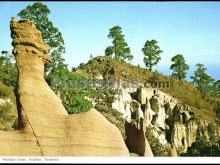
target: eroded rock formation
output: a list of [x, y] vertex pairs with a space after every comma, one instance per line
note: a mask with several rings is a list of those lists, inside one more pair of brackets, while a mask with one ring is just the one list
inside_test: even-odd
[[19, 123], [19, 130], [14, 132], [0, 132], [0, 155], [9, 156], [97, 156], [101, 155], [112, 156], [129, 156], [129, 152], [117, 127], [112, 124], [102, 115], [94, 109], [92, 109], [85, 113], [74, 115], [68, 115], [59, 97], [54, 94], [44, 79], [44, 64], [50, 61], [50, 58], [47, 54], [50, 49], [50, 47], [43, 42], [40, 31], [37, 30], [35, 25], [32, 21], [24, 20], [17, 21], [13, 18], [11, 21], [11, 36], [13, 40], [12, 44], [14, 47], [13, 54], [15, 55], [18, 72], [18, 83], [17, 100]]
[[[134, 153], [139, 155], [140, 156], [147, 156], [152, 157], [154, 156], [152, 152], [151, 148], [145, 135], [145, 126], [142, 118], [139, 123], [133, 122], [126, 122], [125, 125], [126, 139], [125, 141], [128, 148], [131, 153]], [[139, 124], [139, 126], [136, 125]]]
[[[178, 99], [158, 89], [149, 87], [147, 88], [141, 86], [135, 89], [120, 88], [123, 92], [117, 96], [122, 99], [115, 99], [113, 103], [113, 107], [120, 112], [126, 117], [127, 122], [131, 121], [132, 117], [132, 107], [128, 105], [133, 101], [131, 100], [136, 100], [141, 107], [145, 121], [146, 127], [150, 128], [151, 132], [159, 141], [163, 145], [171, 145], [172, 147], [170, 153], [171, 156], [177, 156], [179, 153], [186, 152], [188, 147], [190, 147], [196, 140], [197, 136], [204, 136], [209, 140], [209, 134], [207, 128], [212, 122], [203, 118], [196, 116], [196, 112], [192, 111], [192, 107], [183, 103]], [[137, 143], [135, 142], [128, 145], [128, 149], [131, 144], [133, 149], [135, 145], [140, 146], [140, 141]], [[131, 130], [138, 132], [138, 123], [135, 129], [128, 128], [130, 134]], [[216, 133], [219, 137], [220, 134]], [[115, 106], [119, 104], [121, 106]], [[144, 146], [144, 144], [141, 145]]]

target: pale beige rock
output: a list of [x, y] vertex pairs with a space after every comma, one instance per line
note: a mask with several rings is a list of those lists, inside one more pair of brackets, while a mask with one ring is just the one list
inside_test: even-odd
[[187, 151], [187, 141], [186, 136], [187, 138], [186, 129], [187, 129], [185, 125], [179, 122], [178, 122], [176, 123], [175, 123], [172, 133], [171, 137], [172, 141], [172, 145], [173, 143], [175, 147], [179, 150], [183, 151], [183, 152]]
[[146, 125], [147, 127], [152, 126], [152, 123], [151, 122], [153, 118], [153, 115], [155, 115], [155, 113], [151, 108], [151, 106], [148, 98], [146, 98], [145, 111]]
[[112, 104], [112, 108], [116, 110], [122, 114], [122, 117], [128, 121], [130, 121], [131, 117], [131, 110], [130, 103], [132, 100], [131, 96], [130, 95], [127, 91], [123, 90], [122, 90], [120, 94], [116, 94], [114, 97], [114, 100]]
[[178, 157], [178, 155], [175, 147], [173, 147], [175, 146], [171, 147], [170, 154], [169, 156], [174, 157]]
[[[143, 105], [145, 105], [145, 110], [146, 126], [150, 128], [155, 128], [152, 131], [153, 135], [157, 138], [162, 145], [167, 145], [170, 140], [175, 148], [178, 153], [186, 152], [188, 147], [189, 147], [195, 142], [199, 132], [200, 136], [204, 136], [209, 139], [207, 128], [211, 121], [200, 119], [196, 116], [195, 112], [193, 112], [191, 106], [183, 103], [177, 98], [168, 94], [157, 89], [141, 87], [137, 89], [138, 101]], [[156, 115], [155, 119], [153, 120], [153, 113], [151, 106], [148, 101], [154, 96], [158, 101], [159, 105], [159, 110]], [[171, 137], [168, 139], [164, 130], [169, 130], [171, 133]], [[169, 111], [165, 109], [165, 105], [169, 104], [170, 109]], [[205, 131], [197, 131], [200, 129]], [[167, 123], [167, 118], [170, 123]], [[163, 131], [163, 134], [160, 133]]]
[[129, 156], [128, 150], [124, 142], [121, 134], [115, 125], [111, 124], [106, 118], [94, 109], [92, 109], [85, 113], [74, 115], [68, 115], [60, 99], [50, 88], [44, 79], [44, 64], [52, 59], [46, 55], [51, 48], [43, 42], [40, 32], [37, 30], [34, 23], [28, 20], [22, 20], [17, 22], [14, 18], [11, 23], [11, 34], [14, 48], [13, 52], [16, 58], [17, 66], [19, 72], [18, 81], [18, 91], [17, 100], [19, 120], [19, 131], [13, 132], [0, 132], [0, 155], [3, 156], [105, 156]]

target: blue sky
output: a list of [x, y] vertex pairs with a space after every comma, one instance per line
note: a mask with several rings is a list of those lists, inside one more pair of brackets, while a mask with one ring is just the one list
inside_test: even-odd
[[[136, 65], [139, 64], [144, 67], [143, 56], [141, 50], [146, 40], [156, 39], [163, 52], [161, 56], [162, 60], [153, 68], [168, 75], [171, 73], [169, 69], [171, 63], [170, 59], [177, 54], [183, 54], [187, 62], [191, 66], [188, 77], [192, 75], [195, 69], [195, 63], [204, 63], [208, 69], [207, 72], [216, 79], [220, 79], [220, 50], [220, 2], [43, 2], [48, 6], [51, 11], [49, 18], [61, 32], [65, 41], [66, 53], [63, 55], [70, 67], [77, 67], [80, 63], [89, 61], [90, 53], [94, 56], [103, 55], [105, 48], [112, 43], [107, 37], [110, 28], [116, 25], [121, 26], [127, 42], [134, 57], [132, 63]], [[34, 2], [0, 2], [0, 50], [12, 50], [10, 34], [9, 24], [11, 16], [16, 16], [18, 12]]]

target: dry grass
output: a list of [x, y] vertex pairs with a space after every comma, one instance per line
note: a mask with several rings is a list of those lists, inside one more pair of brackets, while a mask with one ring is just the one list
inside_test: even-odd
[[153, 82], [157, 81], [158, 82], [170, 82], [170, 88], [162, 89], [161, 90], [180, 100], [184, 103], [196, 108], [195, 109], [196, 113], [201, 116], [205, 116], [211, 119], [214, 119], [214, 114], [212, 110], [215, 103], [207, 99], [203, 98], [202, 93], [198, 89], [194, 87], [192, 83], [187, 82], [174, 79], [169, 76], [163, 75], [162, 73], [154, 72], [150, 72], [145, 69], [141, 67], [132, 65], [124, 62], [119, 61], [110, 57], [103, 56], [99, 56], [87, 62], [87, 64], [83, 64], [78, 68], [77, 68], [76, 72], [88, 78], [94, 78], [99, 75], [103, 75], [104, 79], [110, 79], [108, 78], [127, 80], [135, 80], [143, 83], [147, 81]]

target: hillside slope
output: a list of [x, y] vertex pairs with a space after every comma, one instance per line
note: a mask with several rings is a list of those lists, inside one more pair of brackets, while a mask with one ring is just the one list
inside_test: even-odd
[[[217, 124], [216, 116], [213, 110], [216, 103], [210, 99], [203, 98], [201, 92], [194, 87], [191, 83], [184, 81], [180, 81], [156, 72], [151, 72], [147, 71], [143, 68], [113, 59], [110, 57], [100, 56], [89, 60], [87, 64], [82, 64], [72, 72], [85, 77], [90, 80], [97, 80], [97, 83], [101, 82], [109, 86], [94, 88], [99, 94], [104, 93], [100, 102], [100, 97], [93, 98], [96, 103], [95, 108], [105, 115], [109, 120], [117, 126], [124, 136], [124, 121], [132, 122], [131, 121], [139, 122], [141, 118], [145, 120], [146, 127], [148, 131], [146, 131], [146, 137], [150, 138], [155, 137], [157, 142], [165, 148], [162, 154], [164, 156], [169, 156], [169, 150], [174, 147], [178, 152], [180, 154], [187, 151], [187, 149], [198, 137], [202, 136], [210, 138], [210, 129], [215, 127], [216, 131], [216, 136], [220, 136], [220, 128]], [[157, 87], [146, 86], [146, 81], [149, 86], [149, 83], [156, 83]], [[151, 147], [154, 145], [152, 139], [148, 139]], [[120, 113], [122, 115], [116, 115], [115, 111]], [[108, 80], [114, 80], [109, 84]], [[131, 83], [132, 81], [137, 83], [135, 85]], [[123, 139], [127, 139], [125, 135]], [[115, 92], [111, 92], [112, 89]]]
[[160, 90], [178, 99], [183, 103], [187, 104], [193, 107], [193, 109], [199, 116], [207, 118], [215, 122], [215, 115], [212, 110], [215, 104], [215, 103], [208, 101], [210, 100], [205, 100], [202, 96], [201, 92], [190, 83], [185, 81], [181, 81], [171, 78], [173, 77], [166, 76], [160, 73], [156, 72], [150, 72], [141, 67], [132, 65], [124, 62], [119, 61], [110, 57], [102, 56], [97, 57], [88, 61], [88, 63], [80, 65], [74, 72], [83, 76], [89, 79], [98, 78], [101, 74], [104, 80], [110, 79], [121, 80], [129, 81], [134, 80], [144, 84], [146, 82], [163, 82], [171, 84], [169, 88], [160, 88]]

